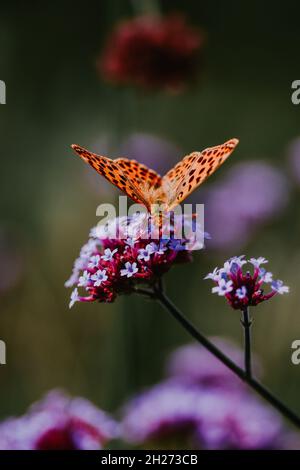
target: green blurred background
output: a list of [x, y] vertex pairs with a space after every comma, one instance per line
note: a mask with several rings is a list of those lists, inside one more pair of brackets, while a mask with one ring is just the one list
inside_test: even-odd
[[[7, 2], [1, 6], [0, 27], [0, 77], [7, 85], [7, 105], [0, 105], [1, 167], [0, 231], [5, 239], [3, 251], [11, 253], [12, 261], [0, 262], [0, 277], [5, 281], [9, 267], [20, 272], [11, 286], [1, 291], [0, 336], [7, 344], [7, 365], [0, 367], [0, 415], [5, 416], [22, 413], [28, 405], [49, 389], [60, 386], [75, 395], [83, 395], [105, 409], [114, 411], [132, 394], [162, 377], [165, 356], [176, 346], [189, 341], [188, 337], [160, 306], [136, 297], [119, 298], [114, 304], [77, 304], [70, 312], [68, 308], [69, 292], [64, 286], [80, 248], [87, 238], [89, 229], [97, 222], [95, 212], [97, 204], [115, 200], [115, 193], [102, 184], [100, 177], [96, 184], [90, 179], [91, 173], [71, 151], [70, 144], [76, 143], [100, 151], [102, 137], [109, 134], [112, 149], [131, 132], [146, 132], [163, 137], [176, 144], [186, 153], [220, 143], [232, 137], [240, 138], [240, 145], [229, 161], [206, 185], [216, 184], [234, 164], [242, 160], [261, 159], [275, 165], [291, 179], [285, 151], [291, 140], [299, 136], [300, 108], [291, 104], [291, 81], [300, 78], [299, 55], [299, 24], [300, 2], [289, 0], [285, 2], [197, 1], [161, 0], [162, 12], [182, 11], [190, 22], [206, 31], [205, 63], [198, 85], [177, 96], [137, 92], [131, 89], [114, 87], [99, 78], [95, 64], [107, 35], [118, 20], [136, 15], [130, 0], [115, 0], [79, 2]], [[270, 268], [291, 287], [291, 294], [260, 306], [254, 314], [254, 349], [261, 358], [265, 371], [265, 383], [299, 413], [300, 367], [290, 364], [291, 342], [300, 338], [299, 294], [298, 285], [300, 280], [299, 217], [299, 192], [291, 182], [291, 194], [288, 207], [283, 214], [257, 232], [242, 250], [248, 256], [264, 256], [270, 259]], [[230, 310], [221, 299], [210, 294], [210, 284], [202, 281], [203, 276], [216, 265], [222, 264], [228, 256], [241, 254], [234, 249], [225, 253], [209, 250], [196, 253], [193, 265], [178, 266], [167, 275], [167, 286], [170, 296], [204, 333], [231, 337], [241, 344], [242, 338], [238, 312]], [[196, 196], [199, 203], [203, 189], [199, 189]]]

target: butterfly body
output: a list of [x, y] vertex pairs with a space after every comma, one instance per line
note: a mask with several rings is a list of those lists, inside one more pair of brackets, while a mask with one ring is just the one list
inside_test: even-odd
[[98, 155], [87, 150], [77, 145], [72, 145], [72, 147], [81, 158], [109, 181], [116, 186], [135, 202], [144, 205], [150, 213], [154, 207], [160, 206], [160, 211], [165, 212], [171, 211], [187, 197], [213, 173], [217, 170], [222, 163], [227, 159], [238, 144], [238, 139], [231, 139], [223, 144], [205, 149], [201, 152], [194, 152], [186, 156], [179, 162], [163, 177], [146, 166], [136, 161], [125, 158], [120, 158], [113, 160], [107, 157]]

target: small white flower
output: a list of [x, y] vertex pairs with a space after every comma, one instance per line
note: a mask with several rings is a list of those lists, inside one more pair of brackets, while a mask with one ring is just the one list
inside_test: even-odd
[[95, 239], [97, 239], [96, 242], [101, 245], [102, 244], [101, 239], [107, 238], [109, 232], [109, 228], [108, 224], [103, 224], [105, 225], [99, 224], [91, 229], [89, 235], [91, 237]]
[[232, 285], [233, 283], [231, 280], [227, 281], [223, 278], [219, 280], [218, 286], [213, 287], [212, 289], [212, 293], [216, 293], [220, 296], [223, 296], [228, 293], [232, 291], [233, 289]]
[[258, 267], [262, 264], [268, 263], [268, 259], [267, 261], [264, 257], [260, 257], [258, 258], [250, 258], [249, 261], [253, 266], [257, 268]]
[[130, 238], [127, 238], [125, 242], [126, 244], [127, 245], [132, 248], [132, 246], [133, 248], [136, 242], [136, 240], [133, 240], [135, 239], [128, 237]]
[[65, 283], [65, 287], [71, 287], [75, 284], [77, 284], [78, 280], [78, 271], [74, 269], [70, 277]]
[[137, 251], [139, 252], [138, 259], [140, 260], [149, 261], [150, 259], [151, 253], [152, 255], [155, 251], [155, 249], [151, 242], [150, 244], [146, 245], [146, 247]]
[[230, 273], [231, 267], [231, 261], [226, 261], [224, 264], [224, 270], [226, 273]]
[[95, 274], [91, 276], [91, 280], [95, 281], [94, 284], [94, 286], [101, 286], [102, 282], [105, 282], [108, 278], [106, 274], [106, 270], [105, 269], [103, 270], [98, 270]]
[[69, 308], [72, 308], [75, 303], [80, 300], [79, 297], [78, 290], [76, 287], [72, 292], [70, 298]]
[[155, 242], [151, 242], [149, 245], [151, 246], [153, 251], [151, 252], [155, 253], [158, 253], [159, 249], [159, 247]]
[[213, 271], [207, 274], [204, 278], [204, 280], [209, 279], [213, 280], [214, 281], [218, 281], [219, 279], [219, 269], [217, 266]]
[[243, 259], [245, 255], [239, 255], [241, 256], [236, 256], [231, 258], [227, 261], [224, 264], [224, 269], [223, 267], [224, 272], [228, 274], [232, 271], [233, 265], [235, 265], [240, 268], [245, 264], [247, 263], [247, 261]]
[[239, 265], [240, 267], [247, 263], [248, 262], [244, 259], [245, 255], [239, 255], [241, 256], [237, 256], [233, 257], [230, 259], [231, 263], [235, 263]]
[[87, 273], [89, 272], [85, 270], [83, 273], [83, 275], [79, 278], [78, 285], [78, 286], [82, 286], [83, 287], [87, 286], [89, 281], [90, 281], [90, 273]]
[[166, 241], [160, 241], [159, 246], [160, 247], [157, 247], [156, 253], [160, 255], [163, 255], [165, 251], [169, 250], [168, 249], [168, 245], [169, 241], [165, 240]]
[[104, 251], [104, 255], [101, 256], [101, 258], [105, 261], [110, 261], [112, 260], [114, 255], [118, 250], [118, 248], [117, 248], [113, 250], [109, 249], [111, 248], [106, 248]]
[[91, 239], [89, 239], [87, 243], [84, 245], [82, 247], [80, 251], [80, 257], [85, 259], [86, 258], [90, 256], [96, 249], [98, 244], [97, 240]]
[[86, 267], [87, 260], [89, 257], [88, 255], [86, 258], [82, 258], [80, 257], [75, 260], [74, 267], [78, 272]]
[[210, 279], [216, 282], [218, 282], [222, 279], [227, 280], [227, 276], [226, 272], [224, 268], [220, 268], [220, 269], [216, 267], [213, 271], [213, 272], [207, 274], [207, 276], [203, 279]]
[[259, 274], [261, 278], [265, 283], [269, 283], [273, 282], [273, 274], [271, 272], [267, 272], [264, 268], [260, 268]]
[[273, 290], [280, 294], [289, 293], [289, 287], [284, 285], [283, 286], [283, 281], [279, 280], [275, 281], [273, 281], [271, 286], [272, 290]]
[[90, 230], [89, 236], [93, 238], [98, 238], [99, 236], [99, 227], [97, 226], [93, 227]]
[[245, 286], [242, 286], [236, 290], [236, 296], [240, 299], [244, 299], [247, 295], [247, 290]]
[[121, 272], [121, 276], [127, 276], [127, 278], [129, 278], [133, 276], [134, 274], [138, 272], [137, 264], [135, 261], [134, 263], [126, 262], [125, 265], [125, 269], [121, 269], [120, 274]]
[[92, 269], [97, 267], [100, 261], [100, 255], [95, 255], [91, 257], [89, 263], [88, 262], [88, 267]]
[[214, 280], [215, 278], [218, 274], [218, 267], [215, 267], [213, 271], [207, 274], [204, 278], [206, 281], [206, 279], [210, 279]]

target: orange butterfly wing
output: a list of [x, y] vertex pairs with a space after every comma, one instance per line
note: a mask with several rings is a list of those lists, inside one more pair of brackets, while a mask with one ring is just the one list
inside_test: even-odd
[[213, 173], [217, 170], [222, 163], [228, 158], [239, 142], [238, 139], [232, 139], [221, 145], [205, 149], [201, 152], [194, 152], [187, 156], [181, 161], [162, 178], [159, 174], [134, 160], [130, 160], [126, 158], [119, 158], [115, 160], [93, 153], [77, 145], [71, 145], [76, 152], [85, 162], [89, 164], [101, 175], [121, 190], [135, 202], [146, 206], [149, 211], [151, 211], [151, 204], [162, 195], [167, 201], [168, 210], [170, 210], [180, 203], [187, 197]]
[[126, 158], [120, 158], [113, 160], [107, 157], [101, 156], [91, 152], [77, 145], [72, 144], [72, 147], [75, 151], [84, 161], [92, 166], [98, 173], [106, 178], [110, 182], [116, 186], [135, 202], [144, 205], [149, 209], [149, 202], [147, 198], [147, 195], [143, 189], [146, 182], [148, 186], [157, 187], [161, 185], [161, 177], [153, 170], [148, 169], [145, 165], [141, 164], [134, 160], [130, 160]]
[[221, 145], [205, 149], [201, 152], [194, 152], [187, 156], [181, 161], [163, 177], [162, 185], [166, 188], [166, 193], [171, 193], [171, 197], [169, 197], [168, 206], [169, 210], [170, 210], [180, 203], [186, 198], [213, 173], [217, 170], [222, 163], [228, 158], [238, 144], [238, 139], [232, 139]]
[[145, 165], [140, 163], [135, 160], [131, 160], [126, 158], [119, 158], [113, 161], [121, 168], [123, 173], [129, 178], [130, 178], [141, 187], [148, 185], [149, 187], [158, 188], [161, 184], [162, 179], [160, 175], [156, 172], [154, 170], [150, 169]]

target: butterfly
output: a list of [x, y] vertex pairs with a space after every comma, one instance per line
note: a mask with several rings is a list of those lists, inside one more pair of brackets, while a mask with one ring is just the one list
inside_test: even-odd
[[101, 175], [131, 198], [136, 203], [144, 205], [150, 213], [153, 205], [163, 206], [167, 213], [183, 201], [200, 185], [213, 173], [217, 170], [220, 166], [230, 155], [238, 144], [239, 140], [234, 138], [221, 145], [207, 148], [201, 152], [193, 152], [186, 156], [171, 169], [162, 177], [155, 171], [136, 161], [125, 158], [118, 158], [114, 160], [107, 157], [98, 155], [87, 150], [78, 145], [73, 144], [72, 147], [75, 151], [84, 161], [90, 165]]

